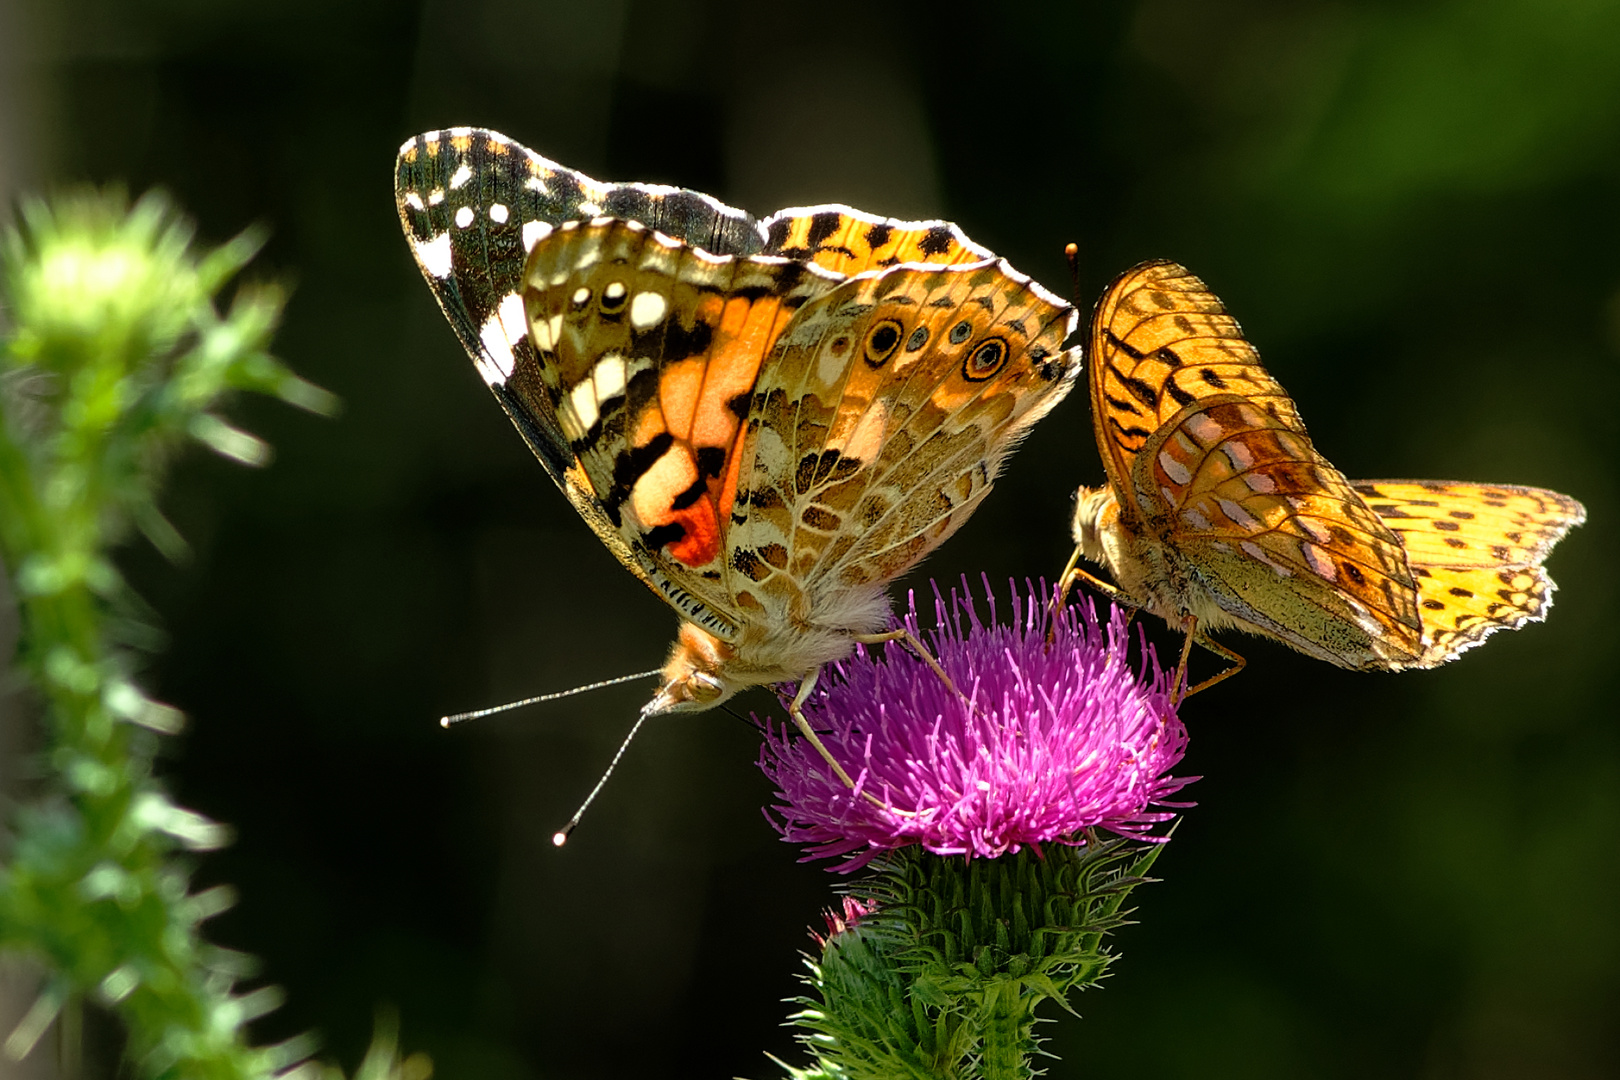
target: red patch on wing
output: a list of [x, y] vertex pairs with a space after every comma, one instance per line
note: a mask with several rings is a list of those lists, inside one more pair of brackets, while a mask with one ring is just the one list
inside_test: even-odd
[[688, 567], [699, 568], [711, 563], [718, 557], [720, 550], [719, 522], [712, 502], [705, 498], [685, 509], [671, 512], [670, 520], [685, 527], [686, 532], [682, 539], [667, 546], [671, 556]]

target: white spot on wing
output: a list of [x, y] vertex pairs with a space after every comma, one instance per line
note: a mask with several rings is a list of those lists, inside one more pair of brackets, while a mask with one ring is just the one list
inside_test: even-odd
[[429, 193], [428, 200], [428, 206], [435, 206], [443, 202], [445, 198], [445, 192], [441, 189], [436, 189]]
[[475, 215], [471, 207], [463, 206], [457, 209], [455, 216], [455, 221], [458, 227], [462, 228], [466, 228], [471, 225]]
[[1213, 445], [1220, 441], [1224, 430], [1219, 424], [1204, 414], [1196, 413], [1187, 417], [1183, 425], [1198, 440], [1205, 446]]
[[[580, 382], [570, 392], [568, 400], [582, 436], [596, 423], [599, 414], [593, 381], [587, 379]], [[577, 438], [581, 436], [571, 436]]]
[[508, 208], [504, 204], [497, 202], [490, 205], [488, 212], [490, 219], [497, 224], [503, 224], [508, 220], [509, 214]]
[[1178, 460], [1167, 450], [1162, 450], [1159, 455], [1159, 463], [1165, 472], [1176, 484], [1184, 486], [1190, 482], [1191, 474], [1187, 467]]
[[534, 245], [547, 236], [553, 231], [553, 226], [546, 222], [538, 220], [530, 220], [524, 222], [521, 228], [522, 241], [526, 252], [532, 249]]
[[1188, 508], [1183, 513], [1183, 519], [1192, 527], [1200, 531], [1210, 531], [1212, 527], [1212, 522], [1195, 508]]
[[593, 369], [593, 379], [596, 401], [603, 402], [623, 394], [626, 386], [626, 366], [623, 356], [618, 353], [607, 353], [600, 359]]
[[1325, 544], [1332, 540], [1333, 536], [1330, 530], [1319, 522], [1309, 517], [1300, 516], [1297, 520], [1300, 527], [1319, 543]]
[[1242, 442], [1234, 439], [1225, 444], [1222, 449], [1232, 464], [1235, 471], [1241, 471], [1249, 468], [1253, 465], [1254, 459], [1252, 451]]
[[415, 192], [408, 192], [404, 200], [407, 206], [414, 210], [420, 211], [424, 209], [424, 203], [420, 196]]
[[531, 176], [525, 183], [525, 187], [530, 190], [534, 190], [544, 196], [549, 197], [550, 193], [543, 178], [539, 176]]
[[1271, 568], [1278, 576], [1286, 578], [1292, 576], [1292, 571], [1287, 567], [1273, 560], [1259, 545], [1252, 541], [1246, 540], [1239, 543], [1240, 549], [1247, 555]]
[[581, 306], [589, 301], [591, 294], [591, 290], [585, 286], [581, 286], [572, 294], [571, 301], [576, 306]]
[[444, 232], [427, 241], [413, 241], [413, 247], [417, 260], [423, 269], [433, 277], [441, 279], [448, 278], [452, 271], [452, 263], [451, 238], [449, 232]]
[[610, 283], [603, 289], [603, 297], [605, 301], [612, 302], [621, 299], [627, 292], [626, 286], [621, 282], [615, 281]]
[[601, 214], [601, 207], [596, 203], [589, 201], [584, 201], [578, 204], [578, 213], [594, 218]]
[[451, 190], [457, 190], [466, 184], [472, 177], [472, 170], [466, 162], [462, 162], [452, 175], [448, 185]]
[[1268, 474], [1261, 472], [1250, 472], [1243, 475], [1243, 480], [1251, 491], [1259, 493], [1273, 493], [1276, 489], [1275, 481]]
[[499, 310], [488, 318], [480, 329], [480, 338], [483, 344], [485, 357], [478, 358], [480, 373], [490, 385], [503, 385], [513, 369], [513, 354], [510, 340], [506, 337]]
[[667, 310], [667, 303], [664, 297], [657, 292], [646, 291], [636, 294], [630, 305], [629, 316], [632, 327], [637, 330], [645, 330], [655, 325], [663, 319]]
[[[523, 298], [516, 292], [505, 295], [498, 307], [494, 317], [498, 318], [508, 342], [515, 343], [524, 339], [528, 332]], [[504, 372], [509, 378], [512, 365], [510, 349], [508, 352]]]
[[1305, 559], [1313, 571], [1319, 576], [1330, 582], [1336, 581], [1337, 573], [1336, 566], [1332, 560], [1324, 555], [1320, 549], [1314, 543], [1302, 542], [1300, 546]]
[[1234, 524], [1246, 530], [1254, 530], [1260, 527], [1260, 521], [1247, 512], [1241, 505], [1229, 499], [1218, 497], [1217, 502], [1223, 512]]

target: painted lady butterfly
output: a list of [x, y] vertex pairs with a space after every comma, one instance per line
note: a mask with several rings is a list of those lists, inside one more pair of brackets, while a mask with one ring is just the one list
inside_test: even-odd
[[1583, 506], [1565, 495], [1537, 488], [1444, 481], [1349, 481], [1314, 449], [1292, 400], [1261, 365], [1258, 353], [1204, 282], [1172, 262], [1144, 262], [1115, 280], [1099, 303], [1092, 321], [1090, 385], [1095, 432], [1109, 481], [1105, 488], [1079, 490], [1074, 520], [1076, 548], [1063, 585], [1077, 577], [1080, 556], [1107, 567], [1118, 589], [1091, 579], [1102, 591], [1160, 615], [1186, 631], [1178, 683], [1195, 640], [1235, 665], [1194, 687], [1194, 693], [1241, 669], [1243, 658], [1208, 639], [1204, 631], [1233, 627], [1278, 640], [1308, 655], [1354, 670], [1431, 669], [1494, 633], [1544, 619], [1555, 586], [1540, 564], [1556, 542], [1586, 517]]
[[709, 708], [748, 686], [801, 680], [794, 717], [820, 666], [848, 655], [858, 641], [891, 640], [886, 584], [927, 556], [973, 513], [1018, 439], [1072, 388], [1081, 354], [1062, 346], [1077, 324], [1077, 312], [946, 223], [888, 221], [840, 205], [784, 210], [761, 222], [696, 191], [642, 184], [605, 185], [556, 164], [489, 130], [453, 129], [412, 138], [400, 150], [395, 177], [398, 213], [419, 266], [482, 377], [573, 506], [620, 561], [680, 613], [679, 636], [644, 715]]

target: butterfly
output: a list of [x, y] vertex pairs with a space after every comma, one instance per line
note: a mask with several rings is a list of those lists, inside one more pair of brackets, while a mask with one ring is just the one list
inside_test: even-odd
[[410, 139], [397, 157], [396, 198], [402, 226], [423, 275], [487, 385], [574, 508], [620, 562], [678, 612], [678, 636], [643, 716], [710, 708], [749, 686], [799, 681], [791, 714], [819, 749], [798, 711], [821, 666], [851, 654], [857, 642], [892, 640], [886, 585], [936, 548], [976, 510], [1016, 442], [1069, 392], [1080, 371], [1080, 351], [1063, 347], [1079, 321], [1076, 311], [945, 222], [897, 222], [838, 205], [788, 209], [761, 221], [698, 192], [652, 184], [601, 184], [485, 129], [450, 129]]
[[[1233, 665], [1191, 689], [1195, 693], [1242, 669], [1244, 659], [1208, 638], [1207, 632], [1231, 627], [1262, 635], [1347, 669], [1396, 671], [1437, 667], [1493, 633], [1545, 618], [1555, 585], [1540, 564], [1557, 541], [1586, 517], [1580, 502], [1540, 488], [1448, 481], [1348, 480], [1315, 450], [1293, 401], [1261, 365], [1258, 353], [1204, 282], [1173, 262], [1153, 260], [1129, 270], [1110, 285], [1094, 311], [1090, 334], [1090, 385], [1095, 432], [1109, 481], [1103, 489], [1079, 488], [1073, 521], [1076, 550], [1064, 575], [1064, 589], [1079, 577], [1184, 629], [1178, 685], [1184, 684], [1188, 653], [1195, 640]], [[1116, 585], [1111, 588], [1077, 568], [1081, 556], [1108, 569]]]

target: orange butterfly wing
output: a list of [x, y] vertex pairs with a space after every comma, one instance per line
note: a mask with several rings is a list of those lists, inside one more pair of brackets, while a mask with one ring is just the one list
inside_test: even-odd
[[525, 273], [526, 318], [545, 362], [514, 374], [543, 382], [537, 387], [514, 386], [519, 393], [541, 393], [551, 404], [590, 489], [598, 534], [614, 534], [610, 547], [684, 615], [723, 640], [735, 640], [741, 632], [725, 581], [724, 535], [740, 460], [734, 452], [761, 365], [800, 305], [837, 287], [838, 275], [787, 259], [715, 257], [631, 222], [601, 219], [587, 223], [566, 223], [534, 246]]
[[1133, 464], [1144, 444], [1180, 410], [1220, 394], [1234, 395], [1262, 410], [1282, 428], [1303, 435], [1305, 430], [1291, 399], [1261, 364], [1257, 350], [1244, 337], [1240, 327], [1202, 281], [1175, 263], [1161, 260], [1144, 263], [1123, 274], [1109, 286], [1093, 315], [1090, 344], [1092, 409], [1099, 450], [1116, 491], [1129, 487]]
[[1126, 529], [1157, 541], [1226, 613], [1311, 655], [1357, 669], [1405, 666], [1422, 655], [1417, 586], [1399, 538], [1363, 501], [1342, 474], [1315, 451], [1293, 402], [1265, 369], [1237, 323], [1201, 281], [1174, 263], [1154, 262], [1137, 267], [1112, 284], [1094, 316], [1091, 385], [1098, 438]]
[[876, 275], [863, 275], [805, 306], [761, 373], [743, 456], [752, 466], [742, 480], [732, 544], [760, 589], [814, 595], [893, 579], [924, 557], [961, 525], [979, 504], [1017, 440], [1067, 393], [1079, 370], [1078, 356], [1061, 348], [1077, 319], [1074, 310], [998, 260], [944, 267], [903, 265]]
[[1545, 619], [1555, 586], [1540, 564], [1557, 541], [1586, 519], [1584, 507], [1572, 498], [1546, 489], [1449, 481], [1376, 480], [1354, 482], [1353, 487], [1402, 540], [1419, 588], [1419, 609], [1424, 625], [1424, 654], [1418, 666], [1434, 666], [1483, 641], [1490, 633]]

